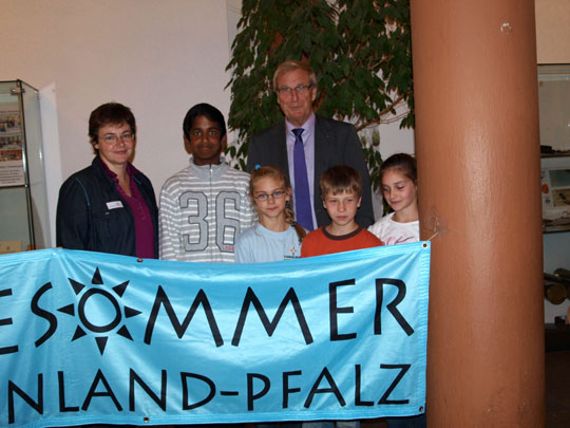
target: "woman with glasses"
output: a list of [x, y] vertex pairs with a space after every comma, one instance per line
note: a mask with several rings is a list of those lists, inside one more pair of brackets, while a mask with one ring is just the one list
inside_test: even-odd
[[236, 241], [236, 263], [247, 263], [277, 261], [300, 257], [301, 242], [306, 233], [302, 227], [294, 222], [294, 216], [291, 204], [291, 187], [284, 173], [275, 167], [267, 166], [256, 169], [251, 173], [249, 193], [258, 215], [259, 223], [243, 232]]
[[141, 258], [158, 258], [158, 211], [154, 192], [150, 180], [131, 164], [136, 144], [136, 125], [134, 116], [129, 108], [119, 103], [107, 103], [98, 107], [91, 113], [89, 121], [89, 132], [90, 142], [96, 155], [90, 166], [70, 176], [60, 188], [56, 221], [56, 239], [58, 247], [113, 253], [134, 256]]

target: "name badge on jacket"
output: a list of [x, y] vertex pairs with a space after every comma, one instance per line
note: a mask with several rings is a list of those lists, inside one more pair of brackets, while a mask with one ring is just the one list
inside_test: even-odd
[[118, 200], [120, 201], [111, 201], [106, 203], [107, 209], [112, 210], [112, 209], [123, 208], [123, 206], [122, 201]]

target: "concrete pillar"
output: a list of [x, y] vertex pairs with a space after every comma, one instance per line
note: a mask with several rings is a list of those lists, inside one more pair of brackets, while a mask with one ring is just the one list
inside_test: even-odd
[[534, 0], [411, 0], [411, 6], [416, 126], [415, 130], [419, 177], [419, 202], [422, 240], [439, 233], [433, 240], [428, 343], [428, 425], [432, 427], [544, 427], [544, 350], [540, 173]]

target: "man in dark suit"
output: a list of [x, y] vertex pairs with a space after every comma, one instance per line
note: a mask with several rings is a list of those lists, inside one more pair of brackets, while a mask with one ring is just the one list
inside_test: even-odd
[[[369, 227], [374, 221], [371, 197], [370, 180], [361, 145], [353, 125], [315, 115], [313, 106], [317, 93], [317, 82], [315, 74], [307, 63], [296, 61], [286, 61], [278, 66], [273, 77], [273, 87], [277, 95], [278, 103], [285, 117], [284, 121], [254, 136], [249, 145], [247, 167], [250, 172], [258, 166], [272, 165], [280, 168], [289, 176], [294, 192], [294, 204], [297, 221], [309, 230], [329, 224], [330, 220], [323, 205], [319, 185], [320, 175], [330, 167], [337, 165], [348, 165], [358, 171], [361, 177], [363, 191], [361, 205], [356, 216], [357, 223], [362, 227]], [[302, 221], [303, 215], [298, 211], [301, 198], [298, 193], [300, 174], [298, 169], [297, 154], [294, 147], [301, 138], [307, 175], [308, 185], [312, 221]]]

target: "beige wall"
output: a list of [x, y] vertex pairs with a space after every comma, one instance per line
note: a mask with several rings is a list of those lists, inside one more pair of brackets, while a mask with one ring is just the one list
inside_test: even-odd
[[535, 0], [536, 29], [537, 37], [537, 60], [539, 64], [556, 63], [570, 63], [570, 0]]
[[151, 177], [156, 191], [170, 174], [186, 165], [187, 159], [183, 148], [181, 124], [187, 109], [195, 103], [205, 101], [217, 106], [226, 114], [229, 109], [229, 92], [223, 89], [230, 77], [225, 71], [229, 58], [226, 4], [224, 0], [5, 0], [0, 0], [0, 38], [2, 45], [0, 80], [19, 78], [38, 88], [55, 82], [62, 170], [64, 177], [91, 162], [92, 154], [87, 137], [87, 125], [90, 112], [101, 103], [114, 100], [132, 107], [139, 127], [137, 155], [134, 164]]

